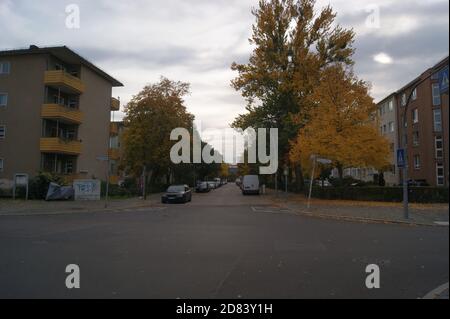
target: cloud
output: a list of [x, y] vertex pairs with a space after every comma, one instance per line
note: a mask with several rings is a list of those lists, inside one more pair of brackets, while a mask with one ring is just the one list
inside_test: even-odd
[[[114, 89], [113, 93], [125, 103], [145, 85], [158, 80], [162, 76], [191, 83], [192, 93], [186, 100], [190, 112], [203, 121], [205, 126], [222, 128], [232, 122], [235, 116], [245, 111], [245, 101], [230, 86], [230, 81], [237, 75], [229, 69], [233, 61], [246, 63], [252, 48], [248, 42], [254, 20], [250, 10], [258, 5], [258, 0], [151, 0], [116, 1], [110, 0], [75, 0], [71, 1], [49, 0], [34, 1], [24, 0], [0, 0], [0, 28], [3, 32], [1, 48], [27, 47], [32, 43], [40, 46], [67, 45], [124, 83], [126, 87]], [[409, 1], [379, 0], [368, 3], [356, 0], [318, 0], [318, 6], [331, 5], [337, 13], [337, 22], [343, 26], [353, 28], [357, 35], [356, 39], [355, 70], [359, 77], [372, 83], [372, 94], [377, 101], [400, 87], [448, 54], [449, 16], [449, 0]], [[65, 6], [71, 2], [80, 6], [80, 29], [66, 29], [65, 24]], [[367, 24], [368, 17], [379, 24]], [[115, 117], [120, 118], [123, 114], [118, 113]]]

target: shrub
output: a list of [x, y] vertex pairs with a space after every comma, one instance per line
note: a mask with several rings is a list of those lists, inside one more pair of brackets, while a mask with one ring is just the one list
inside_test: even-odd
[[[376, 201], [399, 202], [403, 201], [403, 191], [402, 187], [326, 187], [322, 188], [313, 186], [312, 197], [324, 199], [330, 199], [370, 201]], [[409, 187], [409, 201], [419, 203], [449, 203], [448, 188], [436, 187]]]
[[[29, 199], [45, 199], [50, 183], [53, 182], [63, 186], [65, 180], [60, 176], [52, 173], [46, 172], [39, 172], [36, 176], [30, 179], [29, 184]], [[25, 189], [20, 187], [20, 195], [25, 194]]]

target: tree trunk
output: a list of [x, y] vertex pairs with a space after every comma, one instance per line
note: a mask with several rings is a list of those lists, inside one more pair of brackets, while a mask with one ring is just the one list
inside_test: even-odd
[[296, 183], [296, 187], [299, 192], [302, 192], [304, 189], [304, 179], [302, 170], [301, 165], [302, 164], [299, 163], [295, 164], [295, 169]]

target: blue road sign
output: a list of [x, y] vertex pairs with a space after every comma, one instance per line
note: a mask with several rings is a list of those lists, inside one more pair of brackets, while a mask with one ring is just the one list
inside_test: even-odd
[[449, 86], [449, 67], [448, 65], [438, 73], [439, 83], [439, 87], [441, 95], [442, 94], [448, 92]]
[[403, 149], [398, 149], [397, 152], [397, 164], [398, 168], [404, 168], [406, 164], [405, 159], [405, 150]]

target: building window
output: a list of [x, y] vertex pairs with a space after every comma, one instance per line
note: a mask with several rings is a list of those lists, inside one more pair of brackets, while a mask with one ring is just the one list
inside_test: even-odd
[[415, 88], [412, 92], [412, 98], [411, 96], [412, 100], [416, 100], [417, 98], [417, 88]]
[[392, 112], [393, 110], [393, 101], [391, 101], [393, 100], [389, 101], [388, 106], [389, 112]]
[[6, 93], [0, 93], [0, 107], [5, 107], [7, 106], [8, 96]]
[[414, 124], [418, 123], [419, 121], [419, 115], [417, 107], [416, 109], [412, 110], [412, 119]]
[[6, 134], [6, 126], [4, 125], [0, 125], [0, 139], [4, 139]]
[[441, 98], [439, 85], [438, 83], [434, 83], [433, 85], [432, 83], [432, 96], [433, 106], [439, 106], [441, 103]]
[[440, 186], [444, 186], [444, 167], [442, 163], [436, 163], [436, 169], [437, 185]]
[[389, 132], [391, 132], [391, 133], [395, 131], [395, 129], [394, 122], [389, 122]]
[[0, 172], [3, 172], [4, 165], [4, 161], [1, 157], [0, 159]]
[[2, 61], [4, 62], [0, 62], [0, 74], [9, 74], [10, 72], [10, 62], [6, 61]]
[[442, 124], [441, 109], [434, 109], [433, 111], [434, 129], [435, 132], [441, 132], [442, 130]]
[[435, 155], [437, 159], [442, 159], [443, 157], [443, 140], [442, 136], [436, 136], [435, 139]]
[[418, 146], [419, 144], [419, 131], [414, 131], [413, 134], [413, 146]]
[[420, 157], [419, 155], [415, 155], [414, 158], [414, 168], [416, 169], [420, 169]]
[[383, 133], [384, 135], [387, 131], [387, 127], [386, 124], [384, 125], [383, 126]]
[[401, 104], [402, 106], [406, 106], [406, 95], [407, 94], [403, 93], [401, 99]]

